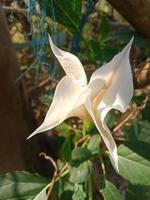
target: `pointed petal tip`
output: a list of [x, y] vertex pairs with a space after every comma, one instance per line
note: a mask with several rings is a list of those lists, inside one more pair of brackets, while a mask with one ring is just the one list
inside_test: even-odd
[[34, 136], [36, 133], [34, 131], [33, 133], [29, 135], [26, 139], [27, 140]]
[[129, 42], [129, 43], [131, 46], [134, 40], [134, 35], [133, 35]]
[[32, 133], [28, 136], [26, 140], [27, 140], [36, 135], [37, 134], [42, 133], [40, 132], [44, 132], [45, 131], [40, 128], [42, 127], [40, 127], [37, 129]]
[[30, 139], [32, 136], [31, 135], [27, 137], [26, 140]]
[[53, 49], [54, 44], [52, 39], [50, 35], [48, 34], [49, 41], [52, 51]]
[[120, 53], [124, 53], [125, 54], [129, 57], [130, 52], [132, 44], [134, 40], [134, 36], [132, 36], [132, 37], [125, 47], [124, 48]]
[[132, 37], [126, 46], [125, 49], [129, 49], [127, 50], [130, 51], [132, 44], [134, 40], [134, 36], [132, 36]]
[[53, 43], [52, 40], [51, 36], [48, 34], [48, 36], [50, 43]]

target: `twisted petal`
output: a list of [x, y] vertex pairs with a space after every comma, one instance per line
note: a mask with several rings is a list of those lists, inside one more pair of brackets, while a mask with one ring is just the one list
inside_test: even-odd
[[66, 73], [67, 74], [71, 74], [73, 75], [75, 79], [79, 80], [83, 83], [81, 84], [85, 86], [87, 85], [87, 80], [85, 72], [83, 67], [81, 63], [78, 58], [74, 55], [66, 51], [64, 51], [60, 49], [55, 45], [54, 44], [50, 36], [49, 35], [49, 40], [52, 51], [60, 63], [62, 67]]
[[[102, 69], [104, 71], [103, 72], [110, 78], [105, 80], [106, 84], [106, 89], [102, 99], [98, 106], [98, 110], [101, 110], [101, 113], [103, 113], [102, 121], [104, 119], [108, 111], [113, 108], [122, 111], [120, 112], [125, 112], [133, 95], [133, 84], [131, 68], [129, 60], [129, 54], [132, 42], [133, 42], [133, 38], [132, 38], [128, 45], [116, 56], [113, 59], [106, 67]], [[109, 67], [110, 65], [110, 69], [109, 71]], [[99, 73], [100, 75], [100, 70]]]
[[[112, 101], [114, 101], [117, 93], [118, 93], [118, 88], [121, 93], [120, 98], [122, 97], [122, 101], [124, 102], [124, 105], [122, 105], [122, 109], [125, 110], [129, 103], [133, 94], [133, 84], [132, 77], [131, 68], [129, 60], [129, 54], [130, 50], [133, 40], [133, 38], [132, 38], [125, 48], [118, 54], [108, 63], [104, 65], [94, 72], [92, 76], [91, 75], [90, 83], [94, 81], [92, 80], [99, 79], [104, 80], [107, 88], [107, 95], [108, 93], [111, 98], [109, 98], [110, 100], [111, 101], [106, 103], [112, 105]], [[112, 93], [114, 94], [112, 98]], [[114, 90], [115, 88], [115, 92], [113, 92]], [[121, 91], [122, 89], [122, 93]]]
[[131, 99], [133, 95], [133, 83], [130, 63], [129, 60], [129, 54], [132, 42], [133, 42], [133, 37], [126, 47], [107, 64], [103, 66], [99, 69], [95, 71], [91, 78], [89, 86], [95, 81], [99, 79], [101, 81], [103, 80], [105, 83], [103, 89], [103, 93], [102, 90], [99, 92], [103, 94], [97, 94], [97, 95], [93, 101], [92, 100], [93, 107], [96, 111], [96, 113], [93, 118], [95, 117], [95, 123], [97, 123], [97, 127], [100, 132], [103, 139], [110, 153], [111, 160], [116, 169], [118, 170], [118, 161], [117, 148], [109, 130], [104, 120], [106, 116], [107, 113], [113, 108], [122, 111], [120, 112], [125, 112]]
[[53, 100], [51, 105], [47, 113], [44, 121], [39, 128], [34, 131], [28, 138], [32, 137], [33, 136], [38, 133], [49, 130], [53, 128], [61, 123], [67, 118], [68, 118], [69, 114], [72, 110], [73, 106], [78, 98], [80, 94], [82, 89], [79, 81], [76, 81], [72, 75], [66, 75], [59, 83], [56, 88]]
[[118, 162], [117, 147], [113, 138], [110, 131], [107, 127], [107, 125], [105, 128], [104, 123], [105, 122], [102, 122], [99, 116], [99, 113], [94, 111], [94, 110], [91, 99], [88, 97], [85, 102], [86, 108], [91, 116], [96, 126], [96, 127], [98, 130], [110, 153], [110, 157], [113, 165], [117, 171], [119, 171], [118, 166]]

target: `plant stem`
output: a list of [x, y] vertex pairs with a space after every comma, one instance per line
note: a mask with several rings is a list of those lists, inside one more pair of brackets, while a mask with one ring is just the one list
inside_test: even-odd
[[90, 176], [88, 182], [88, 200], [93, 200], [92, 187], [92, 176]]

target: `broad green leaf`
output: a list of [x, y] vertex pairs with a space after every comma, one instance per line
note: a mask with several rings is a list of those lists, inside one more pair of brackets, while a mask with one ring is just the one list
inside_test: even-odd
[[77, 148], [72, 151], [72, 157], [71, 164], [75, 166], [78, 166], [85, 161], [91, 158], [92, 156], [92, 154], [90, 150], [84, 147], [79, 147]]
[[83, 185], [79, 184], [75, 184], [74, 193], [72, 199], [73, 200], [85, 200], [86, 195], [85, 194], [83, 187]]
[[150, 122], [144, 121], [139, 121], [141, 122], [136, 122], [132, 123], [132, 124], [130, 127], [126, 127], [125, 130], [125, 136], [126, 136], [128, 140], [137, 140], [145, 142], [150, 144]]
[[49, 180], [36, 174], [31, 174], [27, 172], [22, 171], [19, 171], [15, 172], [11, 172], [0, 176], [0, 199], [3, 200], [40, 200], [38, 199], [42, 200], [41, 198], [43, 197], [43, 200], [45, 200], [44, 198], [46, 190], [46, 186], [48, 185], [49, 181]]
[[100, 152], [100, 136], [101, 135], [97, 134], [93, 136], [92, 136], [89, 143], [87, 147], [92, 153], [92, 155], [99, 154]]
[[102, 194], [104, 198], [104, 200], [121, 200], [121, 196], [118, 190], [115, 185], [107, 180], [105, 180], [105, 184], [103, 188], [100, 189], [100, 191]]
[[81, 8], [82, 4], [81, 0], [60, 0], [48, 0], [42, 1], [44, 0], [38, 0], [41, 10], [44, 10], [46, 13], [46, 15], [51, 17], [52, 19], [52, 20], [56, 21], [61, 24], [65, 26], [68, 30], [74, 33], [77, 32], [79, 32], [80, 19], [81, 15]]
[[34, 199], [35, 200], [47, 200], [46, 190], [46, 186]]
[[135, 142], [125, 142], [125, 143], [120, 145], [118, 149], [119, 159], [119, 174], [129, 181], [133, 184], [138, 184], [149, 185], [150, 187], [150, 146], [148, 143], [137, 141], [133, 141]]
[[63, 145], [62, 150], [62, 156], [65, 161], [70, 161], [71, 159], [71, 155], [73, 148], [73, 140], [72, 142], [73, 137], [71, 136], [67, 138], [66, 139]]
[[91, 173], [91, 162], [87, 162], [89, 161], [85, 162], [78, 167], [74, 167], [70, 168], [70, 181], [73, 183], [82, 183], [87, 181]]
[[126, 190], [126, 194], [125, 196], [127, 200], [146, 200], [150, 199], [150, 188], [149, 186], [139, 185], [131, 185], [131, 183], [128, 187], [127, 192]]

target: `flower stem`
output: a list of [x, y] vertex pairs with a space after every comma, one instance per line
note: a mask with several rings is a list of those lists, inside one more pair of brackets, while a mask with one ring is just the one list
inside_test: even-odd
[[88, 182], [88, 200], [93, 200], [92, 187], [92, 176], [90, 176]]

